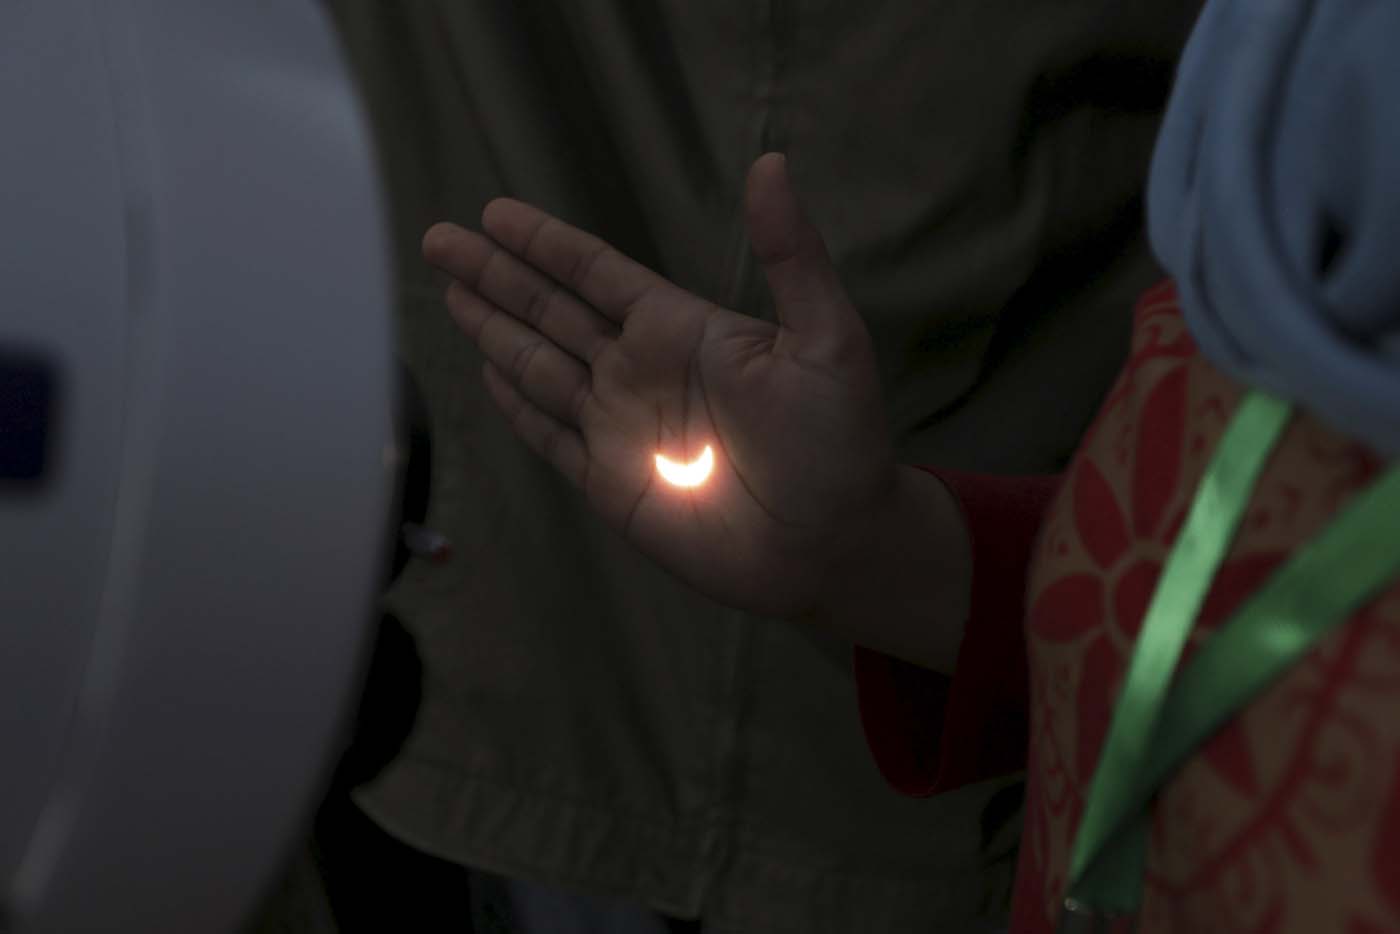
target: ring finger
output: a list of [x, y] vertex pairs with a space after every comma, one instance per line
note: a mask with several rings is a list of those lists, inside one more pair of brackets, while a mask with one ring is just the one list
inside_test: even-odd
[[447, 288], [445, 299], [449, 312], [484, 355], [527, 399], [569, 426], [580, 428], [592, 401], [591, 382], [588, 367], [544, 337], [455, 280]]

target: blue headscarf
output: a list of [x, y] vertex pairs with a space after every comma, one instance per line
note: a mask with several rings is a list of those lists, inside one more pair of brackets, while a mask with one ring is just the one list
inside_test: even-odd
[[1392, 457], [1400, 455], [1400, 0], [1208, 0], [1184, 53], [1154, 156], [1148, 192], [1148, 219], [1153, 248], [1177, 282], [1184, 317], [1204, 356], [1237, 380], [1296, 402], [1333, 426]]

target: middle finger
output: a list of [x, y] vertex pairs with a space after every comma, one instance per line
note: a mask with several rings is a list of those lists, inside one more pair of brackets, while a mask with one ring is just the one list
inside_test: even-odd
[[502, 248], [485, 235], [444, 223], [433, 228], [425, 239], [434, 243], [430, 250], [442, 263], [444, 269], [491, 303], [547, 337], [566, 352], [591, 366], [605, 347], [621, 333], [619, 328], [555, 281]]
[[579, 361], [553, 344], [550, 340], [499, 309], [459, 281], [452, 281], [443, 297], [452, 316], [490, 362], [530, 401], [565, 424], [579, 429], [592, 396], [590, 371]]

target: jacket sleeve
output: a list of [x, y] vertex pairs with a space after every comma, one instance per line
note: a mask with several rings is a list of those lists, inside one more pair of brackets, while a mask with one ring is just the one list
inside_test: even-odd
[[971, 610], [952, 678], [857, 645], [853, 660], [861, 720], [869, 748], [888, 784], [906, 795], [923, 797], [950, 791], [967, 784], [1024, 769], [1026, 760], [1029, 680], [1024, 633], [1026, 583], [1033, 546], [1044, 515], [1060, 483], [1060, 476], [1001, 477], [924, 468], [944, 482], [959, 502], [968, 525], [972, 547]]

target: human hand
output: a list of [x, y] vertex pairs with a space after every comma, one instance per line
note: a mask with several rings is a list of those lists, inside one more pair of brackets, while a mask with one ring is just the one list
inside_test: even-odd
[[[692, 586], [724, 604], [767, 616], [797, 618], [822, 602], [833, 577], [878, 533], [876, 517], [888, 514], [897, 471], [871, 340], [839, 281], [819, 232], [806, 219], [789, 184], [784, 157], [768, 153], [753, 163], [746, 187], [746, 216], [751, 242], [774, 294], [778, 324], [737, 313], [683, 290], [592, 236], [520, 201], [500, 198], [485, 206], [481, 234], [445, 222], [432, 226], [423, 239], [424, 258], [453, 277], [444, 298], [453, 317], [484, 354], [484, 384], [518, 436], [582, 492], [604, 520], [649, 557]], [[677, 462], [698, 462], [708, 449], [714, 466], [698, 486], [675, 486], [662, 477], [656, 454]]]

